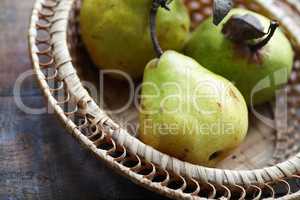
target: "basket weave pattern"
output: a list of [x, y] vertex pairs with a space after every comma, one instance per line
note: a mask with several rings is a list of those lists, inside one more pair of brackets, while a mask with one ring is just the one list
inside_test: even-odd
[[[29, 43], [34, 69], [39, 83], [50, 105], [71, 134], [99, 158], [120, 173], [138, 184], [172, 198], [183, 199], [219, 198], [223, 197], [235, 199], [260, 199], [264, 197], [273, 198], [277, 195], [274, 188], [281, 187], [286, 198], [290, 199], [300, 197], [300, 192], [291, 190], [290, 181], [300, 181], [300, 159], [299, 148], [296, 144], [300, 142], [299, 125], [299, 119], [296, 108], [300, 105], [300, 92], [296, 87], [300, 81], [300, 60], [296, 59], [294, 70], [289, 83], [286, 88], [290, 97], [288, 101], [289, 109], [289, 130], [281, 132], [279, 127], [277, 132], [276, 149], [272, 162], [274, 165], [262, 169], [241, 171], [214, 169], [193, 165], [176, 159], [162, 153], [144, 144], [124, 130], [105, 113], [90, 96], [80, 81], [75, 67], [76, 59], [70, 50], [77, 48], [80, 43], [76, 19], [80, 5], [80, 0], [37, 0], [33, 10], [29, 33]], [[300, 50], [300, 24], [296, 23], [300, 16], [300, 5], [291, 0], [279, 1], [272, 1], [258, 0], [253, 3], [246, 3], [246, 1], [238, 1], [239, 4], [260, 12], [265, 12], [279, 19], [292, 41], [296, 50]], [[190, 12], [194, 27], [204, 18], [211, 14], [211, 0], [185, 0]], [[278, 127], [280, 124], [280, 113], [275, 113], [275, 117]], [[63, 99], [60, 94], [65, 94]]]

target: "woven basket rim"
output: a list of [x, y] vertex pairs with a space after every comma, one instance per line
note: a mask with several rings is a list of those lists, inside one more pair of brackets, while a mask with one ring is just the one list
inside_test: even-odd
[[[273, 166], [260, 169], [248, 170], [231, 170], [210, 168], [191, 164], [169, 156], [154, 149], [132, 136], [125, 130], [121, 128], [104, 113], [80, 83], [80, 80], [76, 73], [68, 48], [67, 39], [67, 27], [70, 12], [73, 4], [76, 0], [58, 0], [56, 10], [52, 21], [52, 25], [49, 30], [52, 36], [51, 41], [53, 48], [53, 55], [56, 62], [59, 74], [67, 84], [68, 89], [71, 95], [73, 95], [80, 108], [85, 110], [85, 112], [94, 118], [91, 124], [98, 125], [111, 134], [113, 139], [118, 143], [124, 145], [126, 149], [132, 153], [142, 157], [146, 160], [160, 166], [164, 169], [169, 170], [182, 176], [188, 177], [210, 183], [234, 185], [243, 185], [247, 186], [255, 184], [264, 184], [294, 175], [300, 171], [300, 152], [296, 155], [288, 160]], [[68, 130], [71, 133], [83, 144], [108, 164], [132, 180], [152, 190], [158, 191], [162, 193], [166, 192], [173, 196], [174, 191], [168, 190], [160, 185], [154, 183], [138, 174], [115, 162], [111, 158], [101, 151], [85, 136], [79, 131], [73, 121], [71, 121], [58, 104], [57, 100], [52, 95], [51, 90], [46, 80], [41, 68], [38, 56], [38, 50], [36, 42], [37, 32], [37, 22], [39, 18], [39, 13], [45, 0], [36, 0], [32, 13], [29, 31], [29, 48], [35, 74], [46, 98]], [[182, 198], [186, 196], [175, 193], [175, 198], [181, 197]], [[296, 43], [300, 46], [300, 38]]]

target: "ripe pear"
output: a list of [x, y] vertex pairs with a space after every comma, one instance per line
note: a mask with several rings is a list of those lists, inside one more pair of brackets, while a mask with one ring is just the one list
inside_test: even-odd
[[[241, 91], [248, 105], [254, 105], [263, 103], [270, 100], [274, 97], [276, 90], [281, 86], [287, 82], [292, 69], [294, 53], [289, 41], [281, 30], [277, 30], [269, 42], [263, 47], [256, 51], [251, 51], [249, 46], [229, 39], [222, 31], [225, 25], [232, 16], [252, 15], [259, 21], [265, 31], [270, 26], [270, 20], [263, 16], [254, 12], [244, 9], [233, 9], [223, 21], [217, 26], [213, 26], [213, 18], [206, 19], [193, 33], [185, 48], [185, 54], [193, 58], [209, 70], [222, 76], [235, 83], [237, 88]], [[250, 42], [257, 42], [257, 40], [251, 40]], [[247, 37], [247, 32], [242, 33]]]
[[224, 78], [209, 71], [203, 67], [191, 58], [174, 51], [165, 51], [159, 59], [155, 59], [149, 62], [145, 69], [141, 97], [141, 105], [139, 119], [140, 122], [139, 137], [143, 142], [163, 152], [182, 160], [197, 164], [208, 166], [213, 166], [219, 161], [223, 159], [244, 140], [248, 127], [248, 112], [246, 103], [242, 96], [232, 83]]
[[[150, 37], [149, 22], [149, 14], [153, 0], [84, 0], [81, 10], [80, 19], [81, 36], [86, 47], [90, 55], [96, 66], [105, 69], [116, 69], [127, 73], [134, 78], [138, 78], [142, 77], [144, 68], [149, 61], [155, 57], [155, 53], [153, 49]], [[163, 49], [181, 50], [185, 43], [189, 35], [190, 19], [187, 11], [182, 0], [174, 0], [168, 5], [171, 11], [159, 10], [157, 18], [157, 27], [159, 40]]]

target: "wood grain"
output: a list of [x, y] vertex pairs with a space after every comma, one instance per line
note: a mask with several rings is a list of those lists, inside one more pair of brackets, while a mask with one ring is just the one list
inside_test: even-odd
[[[79, 144], [64, 130], [60, 123], [56, 120], [54, 115], [47, 114], [39, 115], [30, 115], [23, 112], [19, 109], [15, 103], [13, 95], [13, 90], [14, 84], [18, 76], [23, 72], [31, 69], [31, 65], [28, 54], [27, 45], [27, 30], [30, 14], [34, 0], [1, 0], [0, 3], [0, 200], [21, 200], [25, 199], [54, 200], [63, 200], [70, 199], [74, 200], [125, 199], [139, 199], [146, 197], [153, 199], [165, 199], [155, 194], [145, 190], [137, 186], [126, 179], [114, 173], [101, 162], [92, 157], [86, 150], [80, 148]], [[44, 107], [44, 100], [32, 77], [29, 77], [22, 86], [21, 96], [24, 103], [33, 107], [38, 108]]]

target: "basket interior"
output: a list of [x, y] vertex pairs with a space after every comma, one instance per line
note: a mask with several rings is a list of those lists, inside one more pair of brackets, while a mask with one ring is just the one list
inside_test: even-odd
[[[289, 83], [286, 87], [289, 93], [288, 106], [289, 104], [288, 115], [289, 130], [283, 133], [280, 133], [267, 125], [250, 113], [250, 128], [245, 142], [226, 159], [217, 165], [218, 168], [233, 169], [255, 169], [260, 168], [282, 161], [295, 154], [300, 149], [300, 137], [297, 131], [296, 123], [297, 121], [297, 113], [295, 110], [297, 96], [299, 92], [294, 90], [297, 86], [297, 72], [300, 67], [300, 60], [296, 56], [294, 70]], [[99, 84], [99, 71], [93, 64], [86, 51], [80, 38], [80, 31], [78, 23], [78, 18], [81, 2], [77, 0], [70, 17], [68, 33], [68, 43], [74, 65], [80, 77], [84, 84], [92, 84], [95, 88], [89, 91], [91, 95], [98, 103], [103, 110], [115, 110], [124, 106], [127, 102], [129, 98], [129, 84], [109, 77], [105, 77], [103, 83]], [[108, 113], [113, 120], [128, 131], [132, 135], [137, 135], [138, 117], [138, 112], [134, 105], [128, 105], [128, 108], [112, 113]], [[211, 15], [212, 11], [212, 0], [185, 0], [187, 6], [189, 10], [192, 21], [192, 25], [191, 29], [194, 29], [202, 20]], [[258, 113], [273, 120], [276, 112], [273, 108], [272, 103], [268, 103], [255, 108]], [[238, 0], [236, 4], [240, 7], [246, 7], [250, 9], [267, 15], [262, 8], [252, 1], [248, 1]], [[275, 117], [275, 122], [280, 123], [280, 118]], [[137, 81], [137, 85], [141, 81]]]

